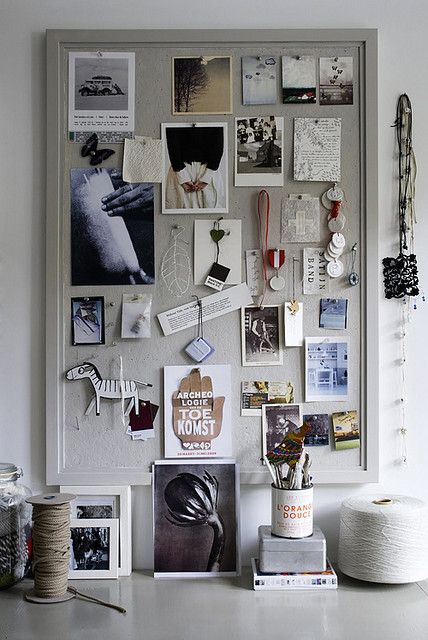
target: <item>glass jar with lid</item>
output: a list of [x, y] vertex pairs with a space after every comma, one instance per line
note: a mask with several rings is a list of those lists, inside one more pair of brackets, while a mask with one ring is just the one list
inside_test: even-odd
[[31, 507], [25, 499], [31, 495], [31, 491], [26, 487], [18, 482], [19, 478], [23, 475], [22, 469], [11, 463], [0, 463], [0, 589], [8, 587], [22, 579], [26, 574], [29, 568], [31, 551]]

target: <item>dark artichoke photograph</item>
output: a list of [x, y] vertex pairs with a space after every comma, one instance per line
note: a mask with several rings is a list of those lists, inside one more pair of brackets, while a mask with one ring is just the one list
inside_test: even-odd
[[236, 467], [234, 463], [212, 463], [205, 461], [201, 464], [155, 464], [154, 483], [154, 516], [155, 520], [154, 563], [154, 574], [212, 574], [237, 573], [239, 568], [237, 554], [237, 524]]

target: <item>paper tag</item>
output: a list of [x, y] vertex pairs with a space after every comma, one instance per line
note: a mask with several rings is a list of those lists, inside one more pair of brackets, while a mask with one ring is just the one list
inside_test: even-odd
[[205, 285], [218, 291], [221, 291], [230, 272], [230, 269], [218, 263], [213, 263], [209, 273], [204, 283]]
[[261, 296], [263, 292], [263, 266], [262, 251], [259, 249], [254, 249], [245, 251], [247, 283], [250, 290], [251, 296], [255, 298]]
[[303, 346], [304, 342], [303, 337], [303, 302], [298, 302], [299, 309], [297, 311], [293, 306], [293, 313], [290, 309], [290, 302], [285, 302], [284, 321], [284, 331], [285, 345], [286, 347], [299, 346]]
[[[221, 316], [251, 304], [252, 300], [248, 287], [244, 282], [242, 284], [231, 287], [224, 291], [211, 294], [202, 298], [204, 323], [210, 320]], [[169, 335], [188, 328], [197, 325], [199, 321], [199, 310], [197, 304], [193, 301], [191, 302], [158, 314], [157, 317], [163, 332], [165, 336]]]
[[329, 290], [329, 278], [326, 273], [326, 268], [327, 262], [324, 256], [324, 250], [321, 248], [305, 248], [303, 252], [304, 267], [303, 284], [303, 294], [313, 294], [324, 293]]

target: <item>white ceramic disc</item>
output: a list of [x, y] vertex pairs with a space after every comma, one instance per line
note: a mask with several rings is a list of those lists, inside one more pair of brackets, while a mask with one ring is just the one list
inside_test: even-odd
[[324, 257], [328, 262], [334, 260], [338, 258], [335, 255], [334, 257], [330, 255], [326, 249], [324, 252]]
[[327, 250], [329, 254], [333, 257], [338, 257], [342, 254], [343, 250], [340, 248], [335, 247], [332, 243], [333, 242], [330, 242], [327, 247]]
[[345, 237], [340, 233], [335, 233], [332, 235], [331, 242], [334, 247], [342, 249], [345, 247], [346, 243]]
[[329, 210], [331, 210], [332, 203], [330, 199], [328, 198], [327, 194], [328, 192], [327, 191], [323, 193], [321, 197], [321, 202], [324, 207]]
[[343, 190], [337, 187], [335, 188], [330, 188], [327, 192], [327, 197], [328, 197], [330, 201], [342, 201], [344, 198], [344, 194]]
[[345, 225], [346, 221], [346, 217], [341, 213], [340, 212], [336, 218], [329, 217], [328, 222], [328, 227], [331, 232], [336, 233], [342, 231]]
[[280, 276], [276, 275], [271, 278], [269, 282], [270, 286], [274, 291], [278, 291], [283, 289], [285, 286], [285, 279]]
[[344, 267], [343, 263], [339, 260], [333, 260], [333, 261], [327, 263], [327, 272], [329, 276], [333, 278], [337, 278], [341, 276], [342, 275], [344, 271]]

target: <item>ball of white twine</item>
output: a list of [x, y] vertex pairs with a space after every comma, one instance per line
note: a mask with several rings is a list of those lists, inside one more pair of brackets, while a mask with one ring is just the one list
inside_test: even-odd
[[408, 583], [426, 579], [428, 575], [428, 512], [427, 505], [419, 499], [396, 495], [378, 496], [369, 495], [345, 500], [342, 504], [340, 521], [339, 560], [339, 568], [345, 574], [361, 580], [383, 583]]

